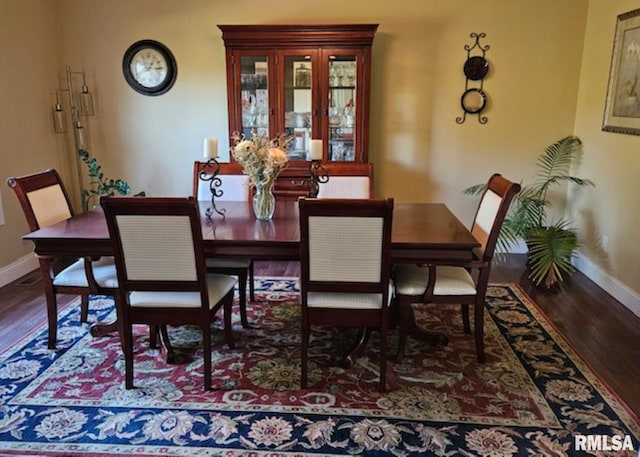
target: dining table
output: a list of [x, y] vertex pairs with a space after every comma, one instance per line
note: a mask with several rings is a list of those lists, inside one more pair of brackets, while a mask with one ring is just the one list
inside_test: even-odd
[[[214, 212], [212, 216], [206, 216], [207, 209], [211, 207], [211, 201], [198, 201], [201, 221], [205, 257], [243, 257], [258, 260], [300, 260], [300, 230], [298, 201], [278, 200], [273, 218], [269, 220], [258, 220], [254, 215], [251, 201], [216, 201], [216, 207], [223, 215]], [[442, 203], [395, 203], [393, 212], [391, 258], [392, 264], [406, 263], [462, 265], [473, 259], [473, 249], [481, 246], [467, 227]], [[25, 235], [23, 239], [33, 241], [35, 254], [41, 256], [81, 257], [113, 256], [113, 252], [104, 214], [99, 205], [88, 211], [75, 215], [68, 219]], [[418, 326], [412, 318], [409, 331], [411, 337], [439, 345], [447, 345], [448, 337], [441, 332], [431, 331]], [[93, 336], [101, 336], [116, 330], [117, 326], [113, 324], [94, 324], [90, 331]]]

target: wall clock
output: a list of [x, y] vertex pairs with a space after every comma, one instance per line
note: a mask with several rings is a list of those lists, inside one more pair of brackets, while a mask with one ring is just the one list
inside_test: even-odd
[[160, 42], [152, 40], [141, 40], [134, 43], [125, 51], [122, 64], [125, 81], [136, 91], [147, 96], [155, 96], [163, 94], [170, 90], [175, 82], [177, 75], [177, 67], [175, 59], [170, 50]]

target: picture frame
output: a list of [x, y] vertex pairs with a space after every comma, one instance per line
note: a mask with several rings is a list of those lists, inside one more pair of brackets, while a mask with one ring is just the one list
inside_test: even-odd
[[608, 82], [602, 131], [636, 135], [640, 135], [640, 9], [636, 9], [617, 16], [609, 78]]

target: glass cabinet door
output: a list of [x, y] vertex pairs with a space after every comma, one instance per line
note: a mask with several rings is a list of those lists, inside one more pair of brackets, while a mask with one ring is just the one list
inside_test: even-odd
[[327, 139], [327, 160], [332, 161], [356, 161], [357, 120], [358, 92], [358, 60], [356, 54], [345, 54], [341, 55], [329, 54], [327, 62], [328, 74], [327, 113], [328, 132]]
[[277, 24], [246, 24], [242, 25], [218, 25], [225, 45], [230, 138], [237, 131], [249, 138], [253, 132], [273, 139], [283, 134], [292, 139], [288, 149], [290, 163], [285, 172], [278, 181], [282, 191], [297, 195], [303, 192], [301, 183], [308, 179], [308, 163], [311, 139], [320, 139], [323, 145], [322, 159], [326, 162], [368, 163], [368, 153], [372, 45], [378, 24], [319, 24], [315, 25]]
[[310, 146], [310, 142], [318, 130], [316, 126], [317, 110], [317, 56], [317, 50], [297, 50], [293, 52], [285, 52], [281, 54], [283, 91], [282, 98], [284, 121], [284, 133], [293, 139], [288, 151], [289, 160], [308, 160]]
[[239, 55], [240, 69], [240, 95], [241, 105], [240, 130], [247, 138], [251, 138], [254, 132], [258, 135], [268, 137], [270, 136], [270, 114], [272, 110], [269, 98], [269, 72], [268, 55], [259, 56]]

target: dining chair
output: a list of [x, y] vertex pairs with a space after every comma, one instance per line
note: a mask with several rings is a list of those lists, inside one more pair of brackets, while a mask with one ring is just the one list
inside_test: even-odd
[[317, 198], [340, 198], [363, 199], [372, 198], [374, 186], [373, 165], [368, 163], [364, 164], [355, 163], [351, 164], [329, 164], [323, 165], [329, 176], [329, 180], [323, 183], [319, 183], [319, 188]]
[[[247, 300], [246, 296], [247, 280], [249, 284], [249, 297], [251, 301], [255, 301], [254, 270], [254, 264], [252, 259], [242, 258], [210, 258], [206, 260], [208, 271], [217, 273], [228, 274], [238, 277], [239, 295], [239, 305], [241, 321], [243, 328], [250, 328], [247, 316]], [[219, 163], [218, 177], [221, 179], [220, 188], [223, 192], [220, 197], [215, 197], [219, 201], [249, 201], [250, 195], [250, 188], [249, 177], [243, 173], [241, 165], [237, 163]], [[207, 162], [195, 161], [193, 172], [193, 194], [197, 200], [211, 200], [211, 192], [207, 183], [200, 179], [201, 175], [209, 177], [213, 171]]]
[[[81, 295], [80, 321], [85, 323], [88, 319], [89, 295], [99, 293], [110, 294], [117, 285], [116, 271], [113, 257], [102, 257], [98, 259], [78, 258], [74, 259], [44, 256], [37, 256], [42, 277], [47, 305], [48, 331], [48, 349], [55, 349], [57, 341], [57, 294]], [[74, 213], [67, 191], [59, 174], [55, 169], [48, 169], [41, 172], [7, 179], [8, 186], [13, 189], [21, 206], [29, 228], [32, 232], [72, 217]]]
[[385, 391], [387, 382], [387, 334], [389, 318], [389, 305], [391, 296], [390, 263], [391, 233], [394, 199], [316, 199], [300, 198], [299, 202], [301, 277], [301, 387], [306, 389], [308, 381], [308, 355], [311, 327], [316, 325], [378, 329], [380, 334], [379, 377], [379, 391]]
[[405, 348], [409, 322], [412, 318], [413, 303], [461, 304], [464, 332], [470, 334], [469, 305], [474, 305], [474, 328], [477, 359], [479, 363], [485, 363], [484, 342], [484, 309], [486, 301], [486, 294], [495, 247], [502, 225], [514, 196], [520, 191], [520, 185], [512, 182], [498, 174], [494, 174], [490, 178], [482, 195], [471, 228], [471, 232], [481, 245], [474, 252], [473, 259], [462, 265], [433, 265], [401, 264], [394, 266], [392, 275], [395, 287], [395, 299], [398, 307], [399, 321], [399, 340], [396, 357], [396, 361], [401, 361]]
[[104, 211], [114, 254], [119, 286], [116, 291], [116, 310], [125, 362], [125, 389], [133, 389], [133, 324], [146, 324], [161, 330], [161, 337], [170, 355], [172, 349], [165, 330], [167, 326], [192, 325], [201, 327], [203, 338], [204, 380], [205, 390], [211, 390], [211, 325], [219, 309], [223, 307], [225, 340], [230, 348], [235, 348], [231, 324], [231, 314], [236, 279], [231, 276], [207, 272], [204, 255], [201, 224], [197, 203], [193, 198], [167, 198], [101, 197], [101, 205]]

